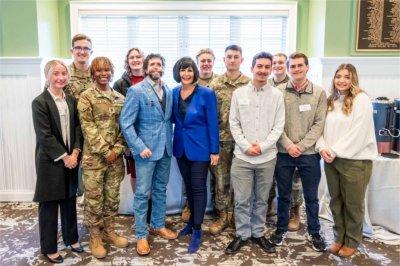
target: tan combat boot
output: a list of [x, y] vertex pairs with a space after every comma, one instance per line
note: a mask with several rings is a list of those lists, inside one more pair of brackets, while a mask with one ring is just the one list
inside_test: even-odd
[[290, 209], [290, 217], [288, 226], [288, 230], [291, 231], [295, 231], [299, 230], [300, 226], [300, 206], [295, 206]]
[[89, 248], [92, 254], [95, 258], [100, 259], [106, 257], [107, 253], [107, 251], [104, 247], [104, 244], [102, 240], [99, 227], [93, 227], [89, 229], [90, 233], [90, 235]]
[[190, 218], [190, 214], [191, 214], [190, 210], [187, 204], [186, 204], [182, 212], [181, 217], [181, 218], [183, 222], [188, 222]]
[[211, 234], [213, 235], [217, 235], [219, 234], [228, 227], [229, 223], [228, 216], [228, 212], [224, 211], [221, 211], [219, 214], [219, 218], [210, 225], [209, 229]]
[[114, 222], [112, 218], [106, 218], [104, 221], [105, 227], [102, 233], [103, 240], [108, 243], [110, 243], [119, 248], [123, 248], [128, 246], [128, 242], [127, 238], [121, 236], [116, 233], [114, 227]]

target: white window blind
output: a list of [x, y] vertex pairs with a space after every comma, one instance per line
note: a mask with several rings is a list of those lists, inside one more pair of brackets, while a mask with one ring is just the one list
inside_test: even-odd
[[177, 85], [172, 77], [172, 68], [175, 62], [182, 56], [191, 56], [194, 60], [196, 54], [200, 49], [210, 47], [216, 54], [215, 73], [222, 73], [226, 70], [222, 60], [225, 47], [231, 44], [239, 44], [243, 50], [244, 61], [241, 68], [243, 73], [250, 75], [251, 58], [258, 52], [267, 51], [272, 53], [286, 52], [287, 21], [288, 17], [283, 15], [255, 16], [209, 16], [205, 15], [185, 16], [173, 16], [165, 15], [155, 16], [143, 15], [139, 16], [98, 14], [86, 14], [80, 16], [81, 31], [92, 38], [94, 52], [93, 57], [100, 56], [108, 56], [112, 61], [116, 69], [114, 80], [118, 79], [123, 73], [124, 60], [127, 50], [133, 47], [139, 47], [146, 53], [160, 53], [166, 58], [166, 66], [164, 79], [170, 87]]

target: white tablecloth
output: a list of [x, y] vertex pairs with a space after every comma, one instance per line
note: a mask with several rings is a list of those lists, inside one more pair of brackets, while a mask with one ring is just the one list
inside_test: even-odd
[[[167, 214], [173, 214], [180, 213], [184, 205], [186, 200], [183, 194], [184, 187], [183, 182], [175, 157], [172, 157], [170, 175], [169, 182], [167, 186], [167, 198], [166, 202], [167, 208]], [[130, 181], [130, 175], [126, 175], [120, 186], [120, 200], [119, 213], [124, 214], [133, 214], [133, 194]], [[208, 197], [207, 210], [211, 210], [212, 208], [210, 192], [210, 181], [210, 175], [208, 175], [207, 189]]]
[[[400, 211], [400, 159], [391, 159], [380, 156], [378, 159], [373, 162], [373, 169], [371, 179], [367, 189], [365, 201], [365, 212], [363, 232], [365, 236], [380, 238], [373, 225], [378, 225], [399, 235], [391, 235], [395, 238], [400, 239]], [[329, 205], [330, 198], [326, 183], [326, 179], [323, 167], [322, 168], [322, 176], [319, 189], [320, 207], [320, 217], [333, 221]], [[388, 238], [386, 233], [384, 238]]]

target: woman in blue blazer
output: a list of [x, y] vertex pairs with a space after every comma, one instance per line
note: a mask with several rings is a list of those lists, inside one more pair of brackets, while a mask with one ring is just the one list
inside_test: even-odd
[[207, 189], [206, 185], [208, 169], [209, 164], [216, 165], [219, 157], [219, 136], [217, 106], [217, 101], [216, 96], [213, 90], [206, 87], [200, 86], [196, 83], [199, 76], [199, 71], [194, 61], [189, 57], [183, 57], [176, 62], [173, 69], [173, 74], [175, 81], [182, 83], [173, 90], [173, 119], [175, 123], [173, 146], [173, 154], [177, 159], [179, 169], [185, 184], [188, 203], [191, 213], [190, 218], [186, 226], [180, 231], [179, 236], [192, 235], [189, 243], [188, 252], [195, 253], [200, 248], [202, 233], [201, 226], [203, 222], [207, 200]]

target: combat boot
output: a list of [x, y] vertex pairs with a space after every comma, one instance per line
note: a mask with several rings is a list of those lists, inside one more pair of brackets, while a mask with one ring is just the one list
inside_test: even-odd
[[295, 231], [299, 230], [300, 226], [300, 206], [295, 206], [290, 209], [290, 217], [288, 225], [288, 230], [291, 231]]
[[229, 227], [235, 230], [236, 230], [235, 219], [234, 212], [228, 212], [228, 218], [227, 216], [228, 222]]
[[128, 246], [128, 242], [127, 238], [121, 236], [116, 233], [114, 227], [114, 223], [113, 218], [107, 218], [105, 219], [104, 220], [105, 227], [102, 233], [102, 237], [105, 242], [110, 243], [119, 248], [123, 248]]
[[107, 253], [107, 251], [104, 247], [104, 244], [101, 237], [99, 227], [93, 227], [89, 229], [90, 233], [90, 235], [89, 248], [92, 254], [95, 258], [100, 259], [106, 257]]
[[217, 235], [219, 234], [228, 227], [229, 223], [228, 216], [228, 212], [224, 211], [221, 211], [219, 214], [219, 218], [210, 225], [209, 229], [211, 234], [213, 235]]
[[183, 222], [188, 222], [190, 218], [190, 214], [191, 214], [190, 210], [187, 204], [186, 204], [182, 212], [181, 217], [181, 218]]

